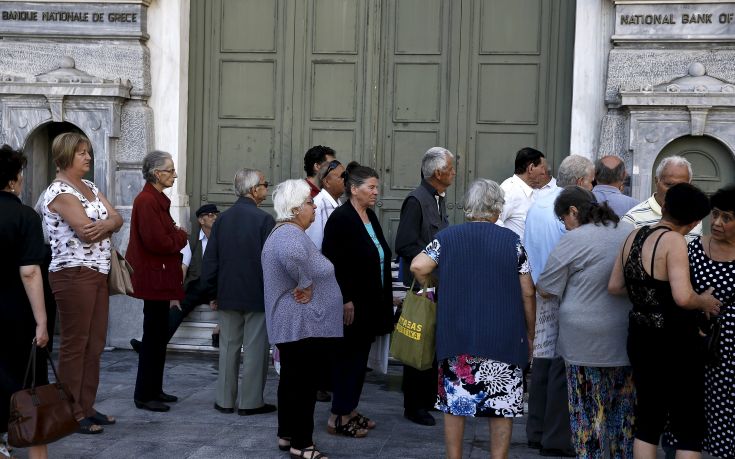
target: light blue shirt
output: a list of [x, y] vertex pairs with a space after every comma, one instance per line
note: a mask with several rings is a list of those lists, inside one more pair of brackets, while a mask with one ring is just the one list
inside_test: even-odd
[[622, 218], [629, 210], [639, 204], [637, 200], [624, 194], [618, 189], [612, 186], [599, 184], [594, 187], [592, 191], [597, 200], [600, 204], [607, 202], [610, 208], [615, 212], [617, 216]]
[[371, 223], [366, 223], [365, 226], [369, 234], [379, 253], [380, 266], [381, 270], [381, 283], [385, 282], [384, 281], [384, 262], [385, 256], [384, 251], [380, 242]]
[[557, 244], [562, 235], [567, 232], [563, 224], [554, 213], [554, 202], [563, 189], [559, 187], [536, 200], [527, 213], [525, 225], [524, 244], [531, 267], [532, 280], [536, 283], [546, 264], [549, 255]]

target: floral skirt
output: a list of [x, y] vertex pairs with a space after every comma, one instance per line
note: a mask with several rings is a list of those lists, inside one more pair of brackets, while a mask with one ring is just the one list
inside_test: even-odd
[[438, 376], [438, 394], [436, 408], [446, 413], [458, 416], [483, 417], [497, 417], [507, 418], [523, 416], [523, 376], [521, 367], [485, 358], [466, 355], [459, 356], [439, 361]]

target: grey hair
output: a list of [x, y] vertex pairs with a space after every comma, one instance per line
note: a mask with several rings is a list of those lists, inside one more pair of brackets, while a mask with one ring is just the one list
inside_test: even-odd
[[500, 186], [494, 181], [482, 178], [476, 180], [471, 183], [464, 197], [464, 211], [466, 219], [487, 219], [493, 216], [499, 215], [502, 211], [505, 202], [504, 197], [504, 192]]
[[171, 154], [167, 152], [158, 150], [154, 150], [147, 154], [144, 158], [142, 166], [142, 173], [146, 182], [154, 184], [158, 181], [154, 173], [156, 170], [160, 170], [165, 164], [166, 160], [173, 160]]
[[276, 220], [280, 222], [292, 220], [298, 212], [296, 209], [300, 209], [310, 196], [310, 188], [303, 179], [291, 179], [278, 184], [273, 191], [272, 196], [274, 208], [276, 215]]
[[442, 147], [433, 147], [425, 152], [422, 159], [421, 170], [424, 178], [427, 179], [433, 176], [434, 172], [442, 169], [446, 167], [448, 162], [448, 158], [451, 159], [455, 156], [450, 151]]
[[235, 192], [238, 197], [243, 197], [247, 195], [253, 187], [257, 186], [260, 179], [259, 175], [261, 171], [245, 168], [238, 171], [235, 175], [233, 181]]
[[693, 177], [691, 163], [683, 157], [679, 156], [671, 156], [663, 159], [656, 169], [655, 174], [656, 179], [660, 179], [663, 172], [667, 167], [672, 166], [684, 166], [687, 168], [689, 176], [689, 183], [691, 183]]
[[622, 182], [624, 181], [626, 174], [625, 164], [621, 158], [617, 165], [615, 167], [611, 168], [605, 165], [603, 161], [604, 157], [598, 159], [595, 163], [595, 178], [598, 184], [607, 185]]
[[557, 185], [560, 187], [572, 186], [577, 184], [577, 180], [584, 177], [594, 169], [594, 164], [586, 157], [579, 155], [570, 155], [565, 158], [560, 165], [557, 174]]

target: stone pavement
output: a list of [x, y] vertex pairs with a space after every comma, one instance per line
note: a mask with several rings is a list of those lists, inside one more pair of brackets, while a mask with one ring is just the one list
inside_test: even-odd
[[[117, 417], [117, 425], [108, 426], [102, 435], [71, 435], [49, 446], [50, 458], [59, 458], [153, 458], [157, 459], [180, 458], [229, 458], [286, 459], [289, 455], [278, 450], [276, 444], [277, 417], [275, 413], [248, 417], [219, 413], [213, 409], [214, 388], [217, 372], [217, 354], [168, 353], [164, 386], [167, 392], [177, 395], [180, 399], [168, 413], [154, 413], [137, 409], [133, 405], [132, 397], [137, 366], [137, 354], [127, 350], [114, 350], [103, 353], [100, 389], [96, 408], [100, 411]], [[361, 411], [379, 424], [365, 439], [352, 439], [329, 435], [325, 429], [329, 408], [328, 403], [317, 403], [315, 415], [315, 443], [332, 458], [414, 458], [427, 459], [444, 457], [443, 431], [441, 413], [434, 413], [437, 423], [434, 427], [419, 426], [402, 418], [401, 366], [390, 365], [388, 375], [368, 373], [360, 407]], [[485, 458], [489, 457], [487, 421], [468, 418], [465, 435], [464, 458]], [[537, 452], [526, 447], [525, 417], [515, 419], [510, 458], [539, 458]], [[265, 396], [267, 402], [276, 404], [277, 375], [271, 367], [268, 377]], [[15, 450], [18, 458], [27, 457], [24, 451]]]

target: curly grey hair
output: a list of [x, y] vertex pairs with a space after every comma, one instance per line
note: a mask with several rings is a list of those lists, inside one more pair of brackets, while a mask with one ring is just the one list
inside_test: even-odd
[[588, 158], [578, 155], [570, 155], [563, 160], [559, 167], [557, 174], [557, 185], [560, 187], [572, 186], [577, 184], [577, 180], [586, 176], [594, 170], [594, 165]]
[[143, 176], [146, 182], [154, 184], [157, 183], [157, 179], [155, 175], [155, 170], [160, 170], [165, 166], [166, 160], [173, 160], [171, 154], [167, 152], [158, 150], [154, 150], [147, 154], [143, 160], [142, 171]]
[[260, 171], [252, 169], [245, 168], [238, 171], [235, 175], [233, 181], [235, 192], [238, 197], [243, 197], [247, 195], [253, 187], [258, 185], [260, 178]]
[[421, 170], [424, 178], [428, 179], [433, 175], [435, 171], [443, 169], [447, 166], [448, 159], [454, 158], [454, 155], [448, 150], [442, 147], [433, 147], [426, 151], [422, 159]]
[[692, 180], [692, 170], [691, 163], [686, 159], [680, 156], [671, 156], [663, 159], [656, 169], [655, 174], [656, 179], [660, 179], [665, 169], [670, 166], [683, 166], [687, 168], [689, 177], [689, 184]]
[[273, 191], [272, 196], [274, 209], [276, 213], [276, 220], [280, 222], [292, 220], [296, 215], [298, 211], [310, 197], [310, 188], [304, 179], [291, 179], [278, 184]]
[[471, 183], [464, 197], [464, 212], [467, 219], [473, 220], [488, 219], [501, 213], [505, 202], [504, 197], [504, 192], [500, 186], [494, 181], [482, 178], [476, 180]]

